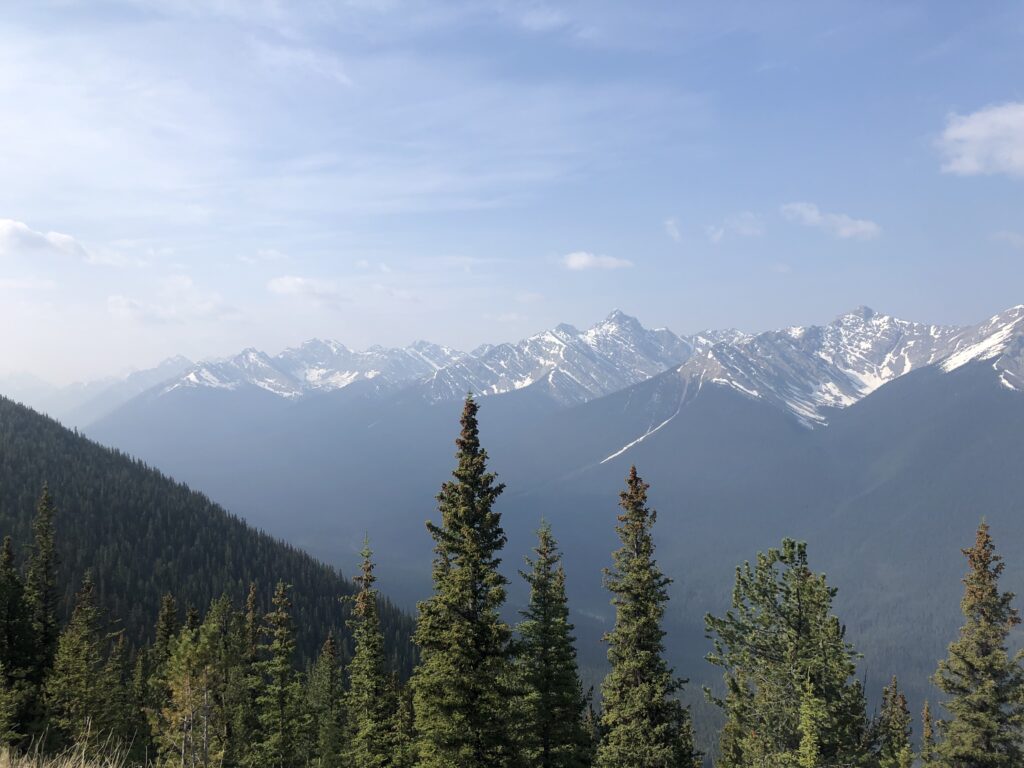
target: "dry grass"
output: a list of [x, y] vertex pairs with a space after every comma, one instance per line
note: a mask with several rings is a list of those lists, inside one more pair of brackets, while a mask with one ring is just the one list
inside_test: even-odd
[[16, 755], [5, 749], [0, 754], [0, 768], [127, 768], [127, 763], [123, 756], [115, 750], [112, 756], [99, 759], [88, 759], [80, 752], [71, 752], [51, 757], [43, 756], [37, 753], [31, 753], [24, 755]]

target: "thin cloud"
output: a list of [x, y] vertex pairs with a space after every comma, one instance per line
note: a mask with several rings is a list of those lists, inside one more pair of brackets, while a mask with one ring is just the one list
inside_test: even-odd
[[146, 301], [119, 294], [109, 296], [107, 300], [107, 310], [113, 317], [146, 325], [180, 324], [199, 320], [224, 319], [237, 316], [238, 312], [226, 304], [218, 294], [201, 290], [188, 275], [174, 275], [164, 280], [156, 300]]
[[1014, 176], [1024, 176], [1024, 102], [1011, 102], [1005, 104], [987, 107], [966, 115], [952, 114], [947, 117], [946, 126], [937, 144], [945, 159], [941, 169], [945, 172], [963, 176], [1002, 174]]
[[804, 202], [788, 203], [781, 207], [781, 212], [784, 217], [790, 220], [806, 226], [823, 230], [840, 239], [847, 239], [870, 240], [880, 235], [881, 227], [875, 222], [864, 219], [857, 219], [843, 213], [822, 212], [816, 204]]
[[280, 261], [288, 259], [287, 255], [276, 249], [270, 248], [262, 248], [251, 254], [242, 254], [236, 257], [239, 262], [252, 265], [260, 263]]
[[333, 281], [289, 275], [284, 275], [270, 280], [267, 285], [267, 289], [272, 293], [279, 295], [299, 297], [320, 306], [334, 307], [338, 305], [343, 299], [337, 286]]
[[143, 266], [146, 262], [137, 257], [128, 255], [121, 250], [108, 247], [102, 247], [98, 249], [88, 249], [72, 235], [54, 231], [41, 231], [33, 229], [23, 222], [12, 219], [0, 219], [0, 258], [17, 256], [28, 257], [38, 256], [71, 257], [92, 265], [120, 267], [129, 266]]
[[41, 254], [54, 254], [66, 256], [74, 256], [86, 261], [91, 260], [88, 252], [73, 236], [53, 231], [43, 232], [32, 229], [25, 223], [11, 219], [0, 219], [0, 257], [7, 256]]
[[1018, 232], [1008, 231], [1001, 231], [993, 234], [992, 239], [998, 242], [1004, 243], [1016, 249], [1024, 250], [1024, 234]]
[[663, 224], [666, 233], [675, 243], [682, 243], [682, 235], [676, 217], [670, 217], [665, 220]]
[[715, 244], [720, 243], [727, 235], [744, 238], [759, 237], [765, 233], [765, 227], [762, 217], [752, 212], [744, 211], [726, 217], [721, 223], [709, 225], [705, 229], [708, 239]]
[[565, 255], [562, 260], [564, 267], [572, 271], [597, 270], [609, 270], [632, 267], [633, 263], [629, 260], [603, 255], [599, 255], [584, 251], [577, 251]]

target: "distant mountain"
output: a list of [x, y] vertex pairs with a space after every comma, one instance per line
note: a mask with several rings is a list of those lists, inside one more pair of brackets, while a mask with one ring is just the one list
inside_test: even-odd
[[[824, 326], [795, 327], [755, 334], [726, 330], [681, 337], [666, 329], [647, 330], [638, 320], [615, 309], [606, 319], [583, 332], [566, 323], [513, 344], [484, 345], [470, 354], [422, 341], [405, 348], [374, 347], [354, 352], [339, 342], [314, 339], [273, 356], [251, 348], [229, 358], [192, 365], [179, 358], [113, 386], [104, 384], [104, 397], [72, 412], [79, 423], [93, 422], [127, 400], [128, 384], [162, 384], [161, 396], [186, 388], [240, 392], [257, 389], [290, 400], [322, 395], [362, 382], [381, 394], [405, 390], [431, 403], [461, 398], [468, 390], [486, 396], [528, 389], [565, 408], [619, 391], [673, 368], [690, 383], [690, 393], [705, 384], [720, 384], [787, 409], [808, 426], [825, 424], [831, 411], [849, 406], [887, 382], [914, 370], [948, 358], [967, 359], [999, 346], [1004, 335], [1012, 335], [1023, 310], [1015, 307], [977, 326], [965, 328], [930, 325], [898, 319], [861, 307]], [[1018, 386], [1020, 371], [1007, 363], [1007, 386]], [[130, 392], [137, 395], [145, 388], [136, 385]]]
[[0, 395], [29, 406], [58, 420], [70, 427], [82, 427], [96, 421], [147, 390], [161, 383], [182, 375], [195, 364], [184, 356], [176, 356], [165, 360], [153, 368], [136, 371], [122, 377], [113, 376], [87, 382], [78, 382], [60, 387], [52, 385], [37, 378], [23, 375], [0, 379]]
[[559, 404], [573, 404], [606, 394], [646, 379], [689, 358], [695, 345], [665, 329], [648, 330], [630, 316], [615, 310], [605, 320], [584, 332], [565, 324], [513, 344], [484, 345], [470, 354], [422, 341], [405, 348], [374, 347], [356, 353], [339, 342], [314, 339], [273, 357], [250, 348], [233, 357], [198, 364], [164, 386], [164, 394], [183, 388], [231, 390], [261, 389], [283, 398], [294, 399], [342, 389], [355, 383], [370, 381], [382, 392], [415, 386], [428, 402], [463, 397], [467, 391], [495, 395], [537, 385]]
[[[317, 653], [329, 629], [348, 639], [345, 623], [348, 609], [338, 598], [355, 593], [353, 584], [334, 570], [300, 551], [253, 528], [193, 490], [120, 453], [95, 444], [30, 409], [0, 397], [0, 534], [11, 534], [20, 553], [31, 542], [31, 521], [41, 488], [47, 482], [58, 507], [56, 522], [64, 611], [68, 611], [85, 569], [92, 569], [101, 603], [137, 643], [149, 639], [164, 592], [173, 592], [182, 608], [190, 604], [205, 610], [211, 600], [227, 592], [241, 604], [250, 581], [257, 581], [261, 602], [267, 606], [278, 579], [294, 585], [294, 601], [301, 654], [308, 660]], [[392, 661], [406, 673], [411, 669], [410, 618], [382, 600], [383, 615]], [[354, 568], [358, 561], [354, 558], [345, 563]]]
[[[915, 323], [860, 308], [822, 326], [796, 327], [756, 334], [728, 331], [683, 337], [648, 328], [618, 311], [585, 332], [564, 325], [514, 344], [484, 347], [471, 353], [435, 352], [418, 368], [411, 363], [386, 369], [381, 359], [404, 360], [399, 351], [376, 350], [377, 363], [323, 341], [272, 358], [253, 351], [227, 371], [207, 366], [145, 392], [88, 428], [88, 435], [125, 449], [206, 491], [253, 522], [331, 562], [348, 562], [364, 531], [376, 542], [382, 585], [407, 606], [426, 593], [431, 545], [421, 523], [434, 513], [433, 496], [450, 471], [460, 400], [468, 389], [482, 393], [482, 437], [508, 490], [501, 501], [510, 538], [506, 559], [511, 577], [542, 515], [552, 521], [565, 551], [584, 660], [596, 669], [603, 662], [598, 639], [611, 617], [599, 577], [613, 545], [616, 494], [630, 462], [650, 481], [659, 516], [659, 558], [675, 581], [670, 619], [672, 655], [683, 672], [704, 680], [702, 614], [725, 608], [734, 565], [787, 536], [809, 539], [815, 566], [829, 572], [874, 687], [890, 672], [899, 672], [917, 698], [925, 693], [927, 675], [955, 627], [961, 563], [957, 549], [969, 540], [981, 514], [989, 516], [1003, 552], [1024, 551], [1024, 473], [1024, 305], [961, 329]], [[1008, 569], [1009, 587], [1024, 592], [1024, 558]], [[512, 601], [525, 598], [513, 577]]]

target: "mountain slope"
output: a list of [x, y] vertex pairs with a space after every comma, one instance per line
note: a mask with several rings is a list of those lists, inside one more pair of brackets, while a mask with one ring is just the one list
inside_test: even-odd
[[[11, 533], [22, 549], [30, 539], [30, 521], [42, 484], [48, 483], [59, 510], [57, 524], [65, 601], [68, 605], [85, 569], [93, 568], [102, 604], [121, 620], [134, 641], [146, 637], [154, 621], [162, 593], [172, 591], [181, 603], [205, 607], [210, 600], [226, 591], [241, 601], [249, 581], [257, 581], [265, 605], [277, 579], [293, 584], [300, 648], [307, 658], [318, 650], [329, 628], [347, 637], [344, 621], [346, 610], [337, 599], [354, 591], [353, 585], [333, 570], [300, 551], [250, 527], [203, 496], [116, 451], [103, 448], [24, 407], [0, 397], [0, 531]], [[386, 602], [382, 609], [392, 658], [407, 672], [411, 663], [410, 643], [411, 620]]]

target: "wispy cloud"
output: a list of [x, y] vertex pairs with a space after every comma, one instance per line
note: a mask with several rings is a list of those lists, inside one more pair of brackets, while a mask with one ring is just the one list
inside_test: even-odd
[[239, 262], [251, 265], [261, 263], [274, 262], [288, 259], [288, 255], [274, 248], [262, 248], [256, 250], [255, 253], [243, 254], [236, 257]]
[[315, 278], [310, 278], [292, 275], [284, 275], [270, 280], [267, 285], [267, 289], [273, 294], [298, 297], [319, 306], [334, 307], [344, 300], [336, 284], [332, 281]]
[[605, 255], [599, 255], [584, 251], [575, 251], [564, 256], [562, 260], [564, 267], [572, 271], [595, 270], [608, 270], [632, 267], [633, 263], [628, 260]]
[[146, 325], [178, 324], [199, 320], [220, 319], [238, 316], [238, 312], [224, 302], [219, 294], [202, 290], [188, 275], [176, 275], [167, 278], [162, 282], [158, 297], [154, 300], [141, 300], [118, 293], [107, 298], [107, 309], [110, 314], [122, 320], [128, 320]]
[[4, 256], [52, 254], [67, 256], [73, 256], [89, 261], [91, 256], [82, 245], [72, 236], [58, 232], [50, 231], [45, 232], [34, 230], [24, 223], [11, 219], [0, 219], [0, 257]]
[[675, 217], [666, 218], [663, 224], [666, 233], [675, 243], [682, 243], [682, 234], [679, 226], [678, 221]]
[[1024, 233], [1009, 231], [1001, 231], [993, 234], [992, 239], [998, 242], [1004, 243], [1014, 248], [1024, 250]]
[[733, 236], [746, 238], [763, 236], [765, 229], [764, 223], [761, 216], [752, 212], [746, 211], [727, 216], [721, 223], [706, 226], [706, 234], [713, 244], [718, 244], [727, 236]]
[[875, 238], [881, 234], [881, 227], [873, 221], [864, 219], [857, 219], [843, 213], [822, 212], [816, 204], [804, 202], [795, 202], [781, 206], [781, 213], [786, 218], [806, 226], [820, 229], [827, 232], [840, 239], [852, 239], [867, 240]]
[[353, 84], [339, 58], [332, 54], [305, 47], [279, 45], [257, 40], [253, 44], [259, 60], [267, 66], [274, 68], [293, 69], [325, 78], [343, 86], [349, 87]]
[[938, 141], [938, 146], [945, 158], [942, 168], [944, 172], [960, 175], [976, 175], [1005, 174], [1013, 176], [1024, 176], [1024, 102], [1011, 102], [1006, 104], [990, 106], [966, 115], [952, 114], [948, 116], [945, 129]]

